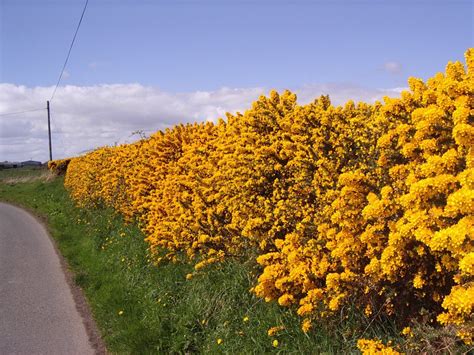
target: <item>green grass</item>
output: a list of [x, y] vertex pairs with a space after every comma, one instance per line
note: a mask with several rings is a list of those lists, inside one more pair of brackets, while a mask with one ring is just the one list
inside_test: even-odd
[[[397, 339], [394, 326], [388, 323], [380, 324], [363, 333], [366, 325], [355, 314], [353, 319], [343, 319], [334, 327], [317, 328], [305, 335], [300, 329], [300, 319], [292, 311], [256, 298], [249, 290], [255, 282], [256, 267], [253, 263], [241, 264], [231, 261], [211, 267], [191, 280], [186, 280], [186, 274], [192, 271], [192, 266], [184, 264], [168, 264], [157, 266], [151, 264], [144, 236], [134, 224], [126, 225], [120, 217], [108, 210], [100, 209], [88, 210], [75, 208], [63, 186], [63, 178], [45, 179], [20, 183], [1, 183], [4, 172], [0, 170], [0, 199], [25, 206], [46, 219], [52, 235], [75, 275], [75, 282], [84, 290], [103, 338], [109, 351], [113, 353], [244, 353], [287, 353], [304, 354], [354, 352], [357, 338], [362, 335], [369, 337], [382, 333], [382, 340]], [[285, 329], [277, 337], [269, 337], [266, 332], [270, 327], [284, 325]], [[274, 339], [279, 341], [278, 347], [271, 346]], [[217, 344], [217, 339], [222, 339], [222, 344]]]

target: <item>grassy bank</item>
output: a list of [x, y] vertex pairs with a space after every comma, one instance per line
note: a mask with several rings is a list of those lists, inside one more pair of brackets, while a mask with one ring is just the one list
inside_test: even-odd
[[[336, 324], [322, 328], [316, 328], [305, 335], [300, 328], [300, 319], [291, 311], [256, 298], [249, 291], [254, 282], [255, 265], [244, 265], [230, 261], [213, 267], [187, 281], [186, 275], [192, 271], [191, 266], [180, 264], [168, 264], [156, 266], [150, 262], [143, 234], [133, 225], [125, 225], [121, 218], [107, 210], [89, 210], [79, 209], [74, 206], [63, 186], [63, 178], [52, 178], [39, 171], [32, 173], [18, 172], [30, 176], [29, 180], [15, 179], [14, 173], [8, 171], [8, 179], [0, 170], [0, 200], [13, 202], [26, 207], [46, 219], [52, 235], [75, 275], [75, 282], [82, 287], [91, 306], [95, 318], [109, 351], [115, 353], [264, 353], [272, 352], [293, 353], [338, 353], [355, 351], [357, 339], [363, 337], [373, 337], [400, 342], [400, 337], [389, 336], [398, 333], [392, 325], [376, 321], [369, 325], [360, 316], [353, 319], [342, 319]], [[284, 326], [282, 330], [272, 337], [267, 334], [268, 329], [276, 326]]]

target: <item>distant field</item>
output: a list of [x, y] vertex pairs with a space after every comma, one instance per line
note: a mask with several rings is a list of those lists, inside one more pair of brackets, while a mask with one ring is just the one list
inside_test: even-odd
[[40, 167], [24, 167], [22, 168], [0, 169], [0, 181], [7, 184], [11, 184], [25, 182], [29, 182], [37, 180], [44, 180], [50, 178], [51, 174], [46, 168]]

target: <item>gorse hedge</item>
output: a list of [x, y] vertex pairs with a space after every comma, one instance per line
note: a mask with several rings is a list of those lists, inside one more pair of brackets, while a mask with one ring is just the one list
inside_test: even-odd
[[[413, 78], [408, 81], [410, 89], [401, 93], [401, 98], [389, 98], [371, 105], [351, 102], [335, 108], [326, 95], [306, 105], [297, 104], [296, 95], [288, 91], [259, 98], [245, 114], [228, 115], [216, 123], [179, 125], [132, 144], [101, 148], [70, 161], [67, 171], [65, 184], [74, 200], [81, 206], [109, 205], [130, 220], [137, 220], [156, 256], [156, 260], [185, 260], [195, 263], [196, 270], [226, 258], [253, 259], [263, 268], [253, 292], [269, 301], [276, 300], [281, 306], [294, 306], [302, 317], [302, 330], [308, 332], [316, 319], [326, 318], [358, 308], [369, 317], [374, 314], [391, 317], [404, 327], [415, 321], [432, 322], [456, 327], [458, 336], [468, 343], [473, 340], [474, 275], [474, 48], [466, 52], [467, 69], [461, 62], [449, 63], [444, 74], [439, 73], [426, 82]], [[380, 346], [363, 340], [361, 347]]]
[[68, 165], [71, 159], [69, 158], [65, 158], [67, 159], [57, 160], [53, 160], [48, 162], [48, 169], [54, 174], [58, 176], [63, 175], [65, 175], [67, 170]]

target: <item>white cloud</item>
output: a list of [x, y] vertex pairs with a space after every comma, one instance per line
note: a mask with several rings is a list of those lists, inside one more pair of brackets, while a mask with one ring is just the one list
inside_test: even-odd
[[[163, 91], [157, 88], [138, 84], [116, 84], [81, 87], [77, 86], [65, 86], [59, 88], [51, 105], [51, 112], [53, 147], [53, 158], [72, 156], [100, 146], [133, 141], [137, 136], [130, 137], [133, 131], [143, 130], [148, 134], [181, 123], [210, 120], [214, 121], [219, 117], [225, 117], [225, 112], [245, 111], [260, 95], [269, 93], [268, 88], [223, 88], [213, 91], [200, 91], [184, 93], [174, 93]], [[32, 159], [45, 161], [48, 157], [47, 118], [46, 110], [17, 115], [0, 116], [0, 160], [21, 160]], [[309, 85], [294, 90], [298, 95], [300, 104], [310, 102], [322, 94], [329, 94], [334, 104], [341, 104], [348, 100], [372, 102], [384, 96], [398, 96], [400, 89], [370, 89], [341, 84], [325, 84], [323, 85]], [[45, 107], [47, 98], [51, 95], [53, 87], [29, 87], [0, 83], [0, 114]]]
[[385, 71], [391, 74], [400, 74], [402, 71], [402, 66], [399, 62], [393, 61], [388, 61], [384, 63], [383, 68]]

